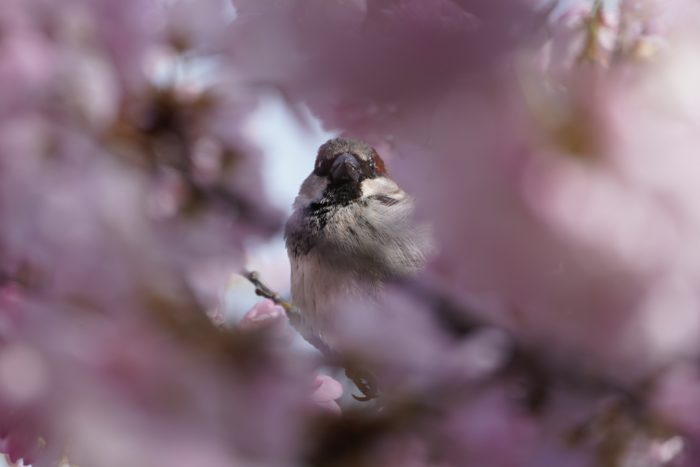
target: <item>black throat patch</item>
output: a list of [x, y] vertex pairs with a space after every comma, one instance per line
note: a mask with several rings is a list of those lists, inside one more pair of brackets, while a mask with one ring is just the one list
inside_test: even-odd
[[359, 200], [362, 196], [360, 183], [345, 183], [338, 185], [329, 185], [326, 189], [321, 199], [317, 202], [311, 203], [308, 208], [308, 214], [317, 220], [319, 229], [323, 229], [332, 213], [337, 209], [348, 205]]
[[351, 183], [333, 184], [329, 184], [326, 189], [322, 198], [321, 202], [326, 202], [340, 206], [345, 206], [359, 199], [362, 195], [360, 182], [349, 182]]

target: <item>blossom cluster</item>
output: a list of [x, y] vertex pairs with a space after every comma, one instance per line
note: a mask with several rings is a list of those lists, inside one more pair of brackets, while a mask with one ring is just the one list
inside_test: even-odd
[[[10, 460], [35, 465], [125, 466], [349, 465], [446, 466], [636, 466], [695, 465], [700, 459], [700, 247], [700, 161], [695, 152], [700, 143], [700, 7], [692, 0], [547, 1], [515, 0], [232, 0], [62, 0], [5, 0], [0, 11], [0, 325], [0, 447]], [[261, 98], [274, 92], [293, 109], [308, 108], [326, 129], [371, 142], [386, 160], [390, 175], [415, 198], [419, 218], [433, 225], [438, 250], [425, 272], [411, 284], [394, 284], [376, 310], [359, 307], [343, 317], [340, 357], [329, 361], [291, 346], [283, 309], [263, 300], [234, 327], [218, 322], [225, 279], [245, 267], [246, 245], [279, 233], [284, 219], [267, 201], [262, 185], [261, 154], [246, 138], [243, 124]], [[369, 369], [382, 392], [379, 402], [351, 403], [327, 367]]]

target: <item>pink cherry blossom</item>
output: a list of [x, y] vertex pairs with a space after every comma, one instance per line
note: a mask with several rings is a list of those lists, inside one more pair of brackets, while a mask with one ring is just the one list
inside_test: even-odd
[[279, 305], [276, 305], [271, 299], [264, 299], [256, 304], [254, 307], [245, 314], [238, 324], [238, 326], [244, 329], [254, 329], [259, 327], [272, 325], [277, 322], [284, 322], [285, 312], [283, 308]]
[[339, 382], [327, 375], [317, 375], [314, 382], [314, 391], [311, 397], [312, 397], [313, 402], [323, 409], [333, 413], [340, 414], [341, 410], [340, 406], [337, 401], [343, 395], [343, 387]]
[[[700, 356], [700, 220], [697, 153], [700, 117], [700, 8], [694, 1], [624, 0], [620, 1], [328, 0], [234, 0], [225, 6], [218, 0], [5, 0], [0, 11], [0, 308], [0, 452], [37, 467], [69, 463], [96, 467], [272, 465], [522, 466], [693, 466], [700, 458], [698, 363]], [[246, 265], [251, 247], [279, 236], [283, 221], [263, 190], [263, 153], [250, 142], [245, 123], [260, 101], [280, 95], [297, 116], [309, 111], [326, 129], [369, 141], [386, 159], [390, 175], [415, 198], [418, 221], [432, 224], [438, 248], [427, 270], [413, 282], [387, 285], [383, 300], [346, 302], [330, 332], [333, 349], [322, 354], [298, 347], [284, 308], [261, 299], [235, 326], [226, 324], [227, 284]], [[379, 401], [352, 402], [337, 377], [345, 369], [360, 387], [376, 385]]]
[[[275, 338], [287, 344], [291, 344], [291, 334], [284, 309], [268, 298], [259, 302], [241, 318], [238, 327], [249, 331], [275, 328], [276, 333]], [[340, 414], [341, 408], [337, 401], [343, 394], [343, 387], [339, 382], [327, 375], [316, 374], [313, 385], [311, 399], [316, 406], [331, 413]]]

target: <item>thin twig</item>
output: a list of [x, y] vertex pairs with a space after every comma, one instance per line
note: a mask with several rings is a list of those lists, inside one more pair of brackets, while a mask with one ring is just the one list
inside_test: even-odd
[[[337, 365], [345, 367], [347, 376], [357, 387], [362, 392], [362, 396], [352, 396], [359, 401], [369, 401], [378, 397], [379, 393], [376, 383], [370, 374], [356, 368], [352, 368], [348, 365], [339, 364], [342, 360], [339, 356], [319, 339], [306, 340], [315, 347], [330, 361]], [[284, 309], [291, 324], [296, 327], [299, 322], [300, 316], [300, 310], [290, 302], [284, 299], [261, 280], [257, 272], [243, 269], [240, 274], [247, 279], [255, 288], [256, 295], [269, 299]]]
[[284, 299], [277, 293], [261, 281], [257, 272], [244, 269], [240, 272], [255, 288], [256, 295], [272, 300], [276, 304], [280, 306], [288, 313], [299, 313], [298, 309], [290, 302]]

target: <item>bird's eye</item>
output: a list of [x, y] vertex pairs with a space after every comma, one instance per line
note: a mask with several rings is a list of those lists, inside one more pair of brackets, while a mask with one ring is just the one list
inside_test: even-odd
[[370, 160], [369, 164], [368, 165], [370, 173], [372, 176], [376, 176], [377, 174], [376, 165], [374, 161], [375, 160]]
[[386, 175], [386, 171], [384, 163], [380, 156], [374, 151], [370, 160], [369, 166], [373, 176], [381, 176]]
[[335, 154], [334, 156], [318, 158], [315, 165], [314, 174], [320, 177], [326, 177], [330, 172], [332, 165], [336, 158]]

